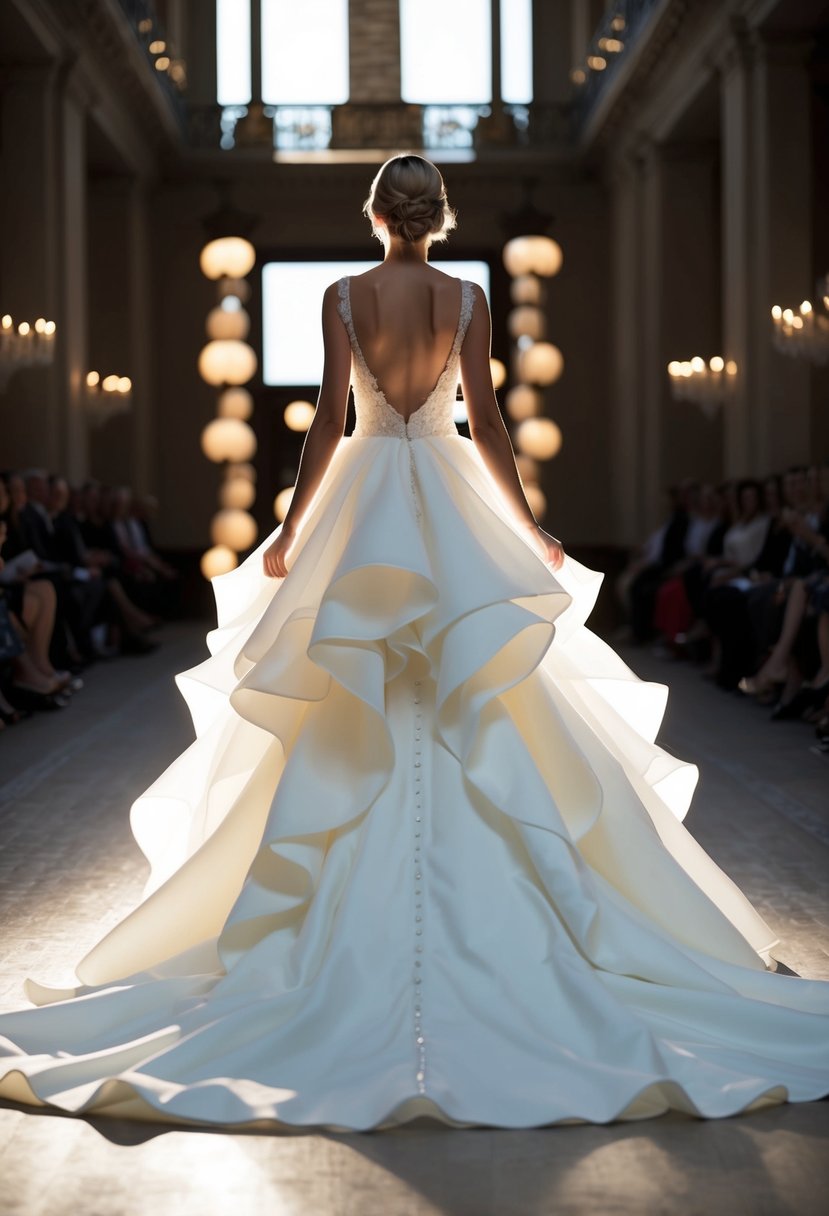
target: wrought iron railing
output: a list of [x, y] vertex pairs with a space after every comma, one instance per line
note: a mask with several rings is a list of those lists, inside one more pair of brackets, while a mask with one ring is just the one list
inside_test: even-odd
[[574, 67], [573, 78], [575, 89], [573, 116], [576, 132], [582, 130], [599, 100], [606, 92], [650, 22], [665, 4], [665, 0], [615, 0], [606, 9], [603, 17], [592, 38], [584, 63]]
[[[152, 68], [158, 87], [169, 103], [182, 129], [186, 126], [186, 116], [182, 95], [186, 85], [186, 66], [177, 53], [178, 48], [171, 47], [152, 0], [116, 0]], [[163, 50], [150, 49], [158, 46], [163, 43]]]
[[251, 147], [251, 142], [282, 152], [411, 147], [433, 152], [474, 152], [496, 141], [499, 147], [539, 147], [565, 143], [569, 136], [569, 107], [558, 104], [509, 105], [499, 111], [501, 121], [493, 123], [492, 108], [487, 105], [414, 105], [403, 103], [347, 103], [340, 105], [286, 105], [253, 107], [188, 105], [188, 139], [192, 145], [203, 148]]

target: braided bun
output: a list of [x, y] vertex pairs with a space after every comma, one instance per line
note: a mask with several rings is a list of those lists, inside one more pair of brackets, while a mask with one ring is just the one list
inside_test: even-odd
[[416, 154], [403, 154], [391, 158], [383, 165], [372, 182], [370, 193], [364, 204], [363, 211], [371, 221], [373, 234], [382, 240], [383, 232], [376, 222], [377, 217], [382, 217], [389, 234], [409, 242], [417, 242], [427, 237], [431, 241], [444, 240], [456, 223], [455, 213], [449, 206], [442, 176], [434, 164]]

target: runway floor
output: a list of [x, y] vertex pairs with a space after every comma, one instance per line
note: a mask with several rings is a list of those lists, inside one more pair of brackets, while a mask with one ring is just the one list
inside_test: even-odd
[[[0, 1102], [0, 1216], [168, 1216], [253, 1216], [629, 1216], [775, 1216], [825, 1213], [829, 1166], [829, 1100], [708, 1122], [673, 1115], [643, 1123], [521, 1131], [451, 1130], [425, 1122], [390, 1132], [348, 1135], [233, 1133], [41, 1114]], [[193, 738], [189, 717], [171, 676], [205, 657], [205, 624], [165, 625], [161, 649], [149, 656], [100, 664], [86, 672], [86, 686], [65, 712], [38, 716], [0, 735], [0, 1009], [24, 1006], [22, 980], [29, 975], [50, 985], [73, 984], [72, 964], [140, 899], [147, 868], [128, 828], [128, 805]], [[707, 850], [744, 890], [780, 935], [776, 957], [800, 975], [829, 979], [829, 759], [812, 751], [813, 732], [803, 724], [771, 723], [766, 710], [710, 686], [695, 669], [620, 646], [620, 653], [640, 676], [670, 684], [671, 694], [660, 743], [701, 767], [700, 783], [686, 823]]]

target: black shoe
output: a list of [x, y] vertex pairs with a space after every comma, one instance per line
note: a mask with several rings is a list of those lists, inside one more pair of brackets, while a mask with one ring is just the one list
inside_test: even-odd
[[149, 639], [142, 634], [131, 632], [124, 632], [121, 648], [121, 653], [127, 655], [141, 655], [146, 654], [158, 649], [160, 642]]
[[820, 685], [815, 687], [803, 685], [788, 702], [782, 702], [777, 705], [771, 715], [771, 719], [776, 721], [799, 719], [807, 710], [821, 707], [829, 694], [829, 680]]

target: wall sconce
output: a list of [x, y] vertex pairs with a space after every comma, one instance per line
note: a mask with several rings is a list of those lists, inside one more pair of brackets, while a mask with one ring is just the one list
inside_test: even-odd
[[688, 361], [671, 361], [668, 365], [672, 397], [678, 401], [690, 401], [699, 406], [707, 417], [713, 418], [722, 404], [731, 393], [736, 382], [737, 364], [732, 360], [725, 361], [722, 356], [714, 356], [706, 363], [699, 355]]
[[86, 375], [84, 398], [86, 414], [91, 425], [98, 427], [119, 414], [129, 411], [132, 405], [132, 382], [129, 377], [112, 374], [102, 378], [97, 371], [91, 371]]
[[33, 366], [48, 365], [53, 362], [56, 327], [55, 322], [40, 317], [32, 324], [26, 321], [15, 324], [11, 314], [4, 314], [0, 320], [0, 391], [4, 391], [13, 375], [20, 369]]

